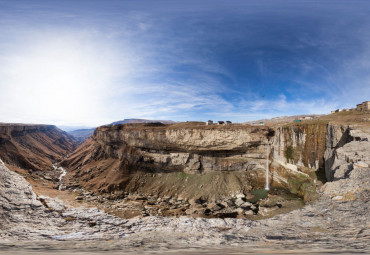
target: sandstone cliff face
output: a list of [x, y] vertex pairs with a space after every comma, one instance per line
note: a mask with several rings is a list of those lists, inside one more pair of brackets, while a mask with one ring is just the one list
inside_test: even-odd
[[92, 138], [84, 143], [62, 163], [71, 172], [67, 175], [72, 179], [77, 179], [80, 185], [92, 190], [111, 191], [119, 190], [148, 192], [153, 189], [159, 194], [180, 193], [194, 196], [199, 195], [213, 196], [215, 192], [226, 196], [235, 193], [246, 192], [253, 187], [264, 187], [264, 171], [266, 164], [267, 140], [273, 136], [274, 131], [267, 127], [252, 127], [243, 125], [223, 126], [211, 126], [188, 124], [180, 124], [166, 125], [146, 124], [106, 126], [97, 128]]
[[272, 158], [283, 165], [302, 166], [317, 170], [321, 167], [324, 168], [324, 156], [326, 140], [326, 123], [311, 123], [307, 124], [302, 124], [280, 127], [277, 128], [272, 147]]
[[[297, 158], [309, 165], [307, 152], [311, 148], [302, 137], [313, 127], [306, 127], [302, 129], [278, 129], [279, 133], [275, 134], [275, 130], [268, 127], [254, 127], [242, 125], [222, 126], [186, 125], [182, 123], [171, 125], [153, 125], [153, 124], [105, 126], [97, 128], [93, 137], [82, 145], [62, 163], [69, 171], [70, 185], [81, 185], [89, 190], [101, 192], [112, 192], [121, 191], [145, 193], [153, 193], [163, 196], [179, 196], [187, 198], [196, 197], [213, 198], [228, 197], [241, 193], [246, 194], [253, 189], [265, 188], [265, 178], [266, 160], [268, 156], [270, 168], [269, 179], [270, 186], [289, 189], [291, 185], [295, 193], [304, 196], [307, 202], [315, 198], [304, 194], [316, 192], [309, 175], [300, 171], [294, 164], [292, 169], [282, 158], [287, 146], [294, 145], [295, 153], [290, 162]], [[321, 136], [321, 132], [314, 132], [314, 137], [318, 141]], [[267, 142], [273, 145], [267, 156]], [[320, 157], [318, 152], [315, 159]], [[75, 184], [72, 180], [79, 180]], [[276, 161], [281, 164], [276, 165]]]
[[28, 170], [37, 170], [46, 171], [52, 169], [52, 162], [60, 161], [66, 155], [74, 150], [76, 141], [71, 136], [52, 125], [34, 125], [12, 124], [0, 124], [0, 157], [5, 163], [19, 167]]
[[[177, 128], [176, 125], [157, 127], [149, 125], [132, 125], [105, 126], [97, 128], [91, 141], [90, 152], [94, 159], [112, 158], [120, 160], [127, 171], [132, 167], [153, 172], [174, 172], [199, 173], [213, 171], [239, 171], [251, 169], [264, 168], [266, 156], [266, 145], [268, 133], [272, 131], [267, 128], [211, 128], [201, 127], [189, 128]], [[85, 154], [74, 153], [68, 161], [73, 163], [74, 159], [83, 157], [88, 160]], [[78, 151], [82, 152], [84, 145]]]

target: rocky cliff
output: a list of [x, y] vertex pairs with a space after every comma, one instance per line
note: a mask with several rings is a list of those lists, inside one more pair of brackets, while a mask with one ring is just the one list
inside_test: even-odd
[[[176, 172], [180, 171], [188, 173], [199, 173], [213, 171], [239, 171], [248, 169], [263, 168], [264, 160], [266, 157], [266, 142], [271, 130], [267, 128], [247, 128], [242, 126], [231, 128], [196, 126], [180, 127], [177, 125], [169, 125], [147, 124], [143, 125], [138, 124], [134, 125], [127, 125], [105, 126], [97, 128], [90, 143], [93, 143], [92, 151], [89, 152], [90, 159], [98, 160], [103, 159], [108, 157], [117, 159], [122, 162], [121, 169], [129, 170], [133, 168], [153, 172]], [[77, 151], [74, 156], [70, 157], [70, 161], [85, 155], [79, 155]]]
[[52, 163], [54, 162], [61, 161], [67, 154], [72, 152], [75, 148], [76, 141], [71, 136], [54, 126], [50, 125], [36, 125], [14, 124], [0, 124], [0, 157], [5, 163], [27, 170], [35, 170], [46, 171], [52, 169]]
[[[197, 123], [181, 123], [172, 125], [154, 124], [132, 124], [98, 127], [91, 139], [83, 144], [62, 163], [71, 171], [70, 176], [78, 179], [80, 184], [94, 190], [98, 189], [107, 191], [120, 190], [136, 190], [143, 186], [142, 182], [158, 191], [165, 190], [189, 190], [184, 193], [189, 193], [190, 187], [199, 190], [199, 194], [213, 195], [215, 189], [222, 193], [237, 193], [244, 189], [251, 189], [251, 184], [262, 187], [264, 183], [263, 175], [266, 163], [267, 140], [274, 135], [274, 130], [267, 127], [252, 127], [243, 125], [223, 126], [208, 126]], [[186, 185], [182, 182], [189, 177], [198, 181]], [[254, 182], [250, 175], [255, 175]], [[169, 172], [171, 175], [162, 175]], [[213, 186], [212, 190], [206, 187]]]
[[[263, 188], [265, 184], [266, 157], [269, 157], [269, 184], [274, 188], [285, 188], [304, 197], [307, 202], [316, 199], [316, 178], [325, 183], [325, 167], [328, 180], [333, 180], [328, 173], [340, 165], [344, 169], [343, 160], [359, 161], [367, 156], [362, 154], [350, 159], [338, 148], [353, 140], [359, 143], [367, 138], [357, 130], [349, 131], [348, 127], [317, 121], [274, 127], [256, 127], [243, 125], [221, 126], [209, 126], [191, 123], [180, 123], [171, 125], [147, 124], [105, 126], [97, 128], [92, 138], [81, 146], [69, 157], [63, 163], [70, 171], [68, 175], [72, 185], [78, 184], [92, 191], [112, 193], [118, 191], [152, 193], [165, 196], [204, 197], [226, 197], [241, 193], [245, 194], [254, 189]], [[343, 159], [334, 164], [337, 155], [342, 155]], [[267, 155], [267, 142], [271, 152]]]
[[[121, 250], [134, 254], [155, 250], [164, 253], [169, 251], [169, 247], [175, 252], [196, 249], [215, 254], [244, 253], [281, 252], [282, 247], [290, 252], [325, 253], [369, 253], [369, 239], [370, 231], [368, 227], [370, 194], [369, 189], [369, 168], [353, 171], [346, 179], [325, 183], [323, 196], [313, 204], [286, 214], [259, 221], [240, 219], [210, 219], [186, 217], [138, 217], [127, 220], [118, 218], [93, 208], [68, 208], [60, 200], [47, 197], [37, 197], [25, 179], [7, 168], [0, 160], [0, 249], [6, 253], [22, 254], [37, 251], [45, 254], [57, 250], [68, 254], [77, 252], [94, 253], [103, 253]], [[347, 187], [352, 196], [326, 196], [333, 186], [342, 187], [348, 180], [352, 183]], [[352, 188], [352, 184], [360, 184]]]
[[327, 180], [331, 181], [346, 178], [353, 169], [358, 168], [364, 168], [369, 167], [370, 163], [370, 130], [365, 127], [361, 127], [337, 125], [333, 125], [329, 124], [327, 129], [325, 159], [325, 171]]
[[[293, 186], [294, 192], [303, 196], [302, 186], [315, 190], [309, 175], [297, 169], [292, 170], [282, 161], [276, 166], [273, 154], [277, 154], [276, 150], [282, 150], [286, 147], [285, 143], [275, 141], [276, 137], [284, 139], [284, 130], [276, 135], [274, 128], [264, 127], [256, 127], [245, 125], [219, 126], [208, 126], [197, 123], [180, 123], [171, 125], [153, 124], [145, 124], [105, 126], [97, 128], [92, 138], [81, 146], [62, 163], [69, 169], [68, 178], [71, 185], [80, 185], [91, 191], [114, 193], [118, 191], [132, 192], [189, 198], [215, 199], [234, 196], [238, 194], [246, 194], [252, 190], [264, 188], [265, 184], [266, 159], [268, 156], [271, 169], [269, 176], [269, 183], [271, 187], [289, 189]], [[267, 154], [267, 143], [273, 153]], [[271, 144], [280, 144], [281, 149], [277, 146]], [[301, 150], [308, 149], [308, 145]], [[290, 143], [288, 136], [286, 140]]]
[[326, 135], [327, 123], [317, 122], [310, 122], [299, 124], [282, 126], [276, 128], [276, 134], [273, 140], [272, 156], [274, 160], [284, 165], [289, 164], [301, 167], [303, 166], [308, 168], [317, 170], [320, 168], [324, 168], [324, 154], [326, 147]]
[[[165, 215], [182, 215], [181, 210], [192, 212], [204, 212], [203, 216], [221, 217], [226, 219], [147, 217], [124, 220], [95, 209], [80, 208], [76, 209], [67, 208], [60, 200], [37, 196], [24, 178], [11, 171], [0, 161], [0, 246], [8, 250], [23, 247], [34, 250], [35, 245], [49, 250], [57, 245], [65, 247], [67, 243], [54, 242], [49, 240], [79, 240], [77, 246], [92, 247], [107, 250], [106, 240], [114, 240], [114, 250], [146, 245], [149, 249], [180, 245], [184, 249], [195, 244], [208, 248], [210, 243], [222, 248], [232, 245], [245, 246], [245, 251], [256, 245], [276, 248], [305, 249], [312, 252], [313, 243], [318, 252], [338, 250], [342, 252], [353, 253], [358, 252], [369, 253], [368, 241], [370, 233], [368, 228], [370, 191], [370, 170], [369, 165], [370, 129], [365, 127], [333, 125], [324, 126], [325, 158], [322, 154], [322, 130], [313, 126], [278, 127], [276, 132], [265, 127], [218, 127], [146, 126], [134, 126], [114, 127], [95, 134], [93, 138], [80, 147], [64, 163], [71, 166], [70, 177], [77, 177], [83, 187], [96, 191], [113, 192], [120, 190], [153, 192], [152, 197], [129, 193], [124, 199], [108, 199], [89, 194], [90, 199], [98, 199], [97, 203], [112, 204], [120, 211], [142, 203], [141, 212], [148, 216], [152, 210], [167, 210]], [[319, 199], [299, 210], [292, 211], [288, 204], [292, 198], [284, 199], [273, 192], [256, 202], [252, 202], [247, 193], [256, 182], [264, 179], [263, 159], [248, 156], [260, 151], [261, 156], [266, 148], [262, 142], [255, 146], [250, 146], [258, 137], [272, 142], [270, 158], [271, 182], [287, 182], [293, 188], [306, 188], [312, 178], [308, 169], [314, 170], [320, 158], [324, 157], [327, 173], [333, 180], [321, 186]], [[214, 168], [210, 169], [195, 168], [190, 171], [172, 166], [171, 154], [175, 148], [180, 153], [197, 154], [202, 157], [211, 151], [217, 165], [224, 158], [244, 155], [243, 159], [259, 161], [260, 166], [249, 169]], [[167, 157], [168, 169], [145, 167], [150, 163], [159, 168], [164, 161], [152, 161], [143, 164], [143, 168], [130, 168], [130, 162], [143, 162], [146, 153]], [[218, 195], [237, 194], [231, 200], [204, 202], [204, 194]], [[317, 144], [317, 157], [304, 157], [311, 152], [309, 130], [317, 130], [313, 136]], [[254, 219], [264, 215], [273, 216], [278, 212], [286, 214], [259, 221], [227, 218], [248, 215]], [[185, 142], [171, 141], [174, 132], [180, 132]], [[189, 190], [199, 199], [190, 199], [184, 203]], [[242, 141], [233, 141], [239, 139], [232, 134], [239, 132]], [[16, 240], [31, 240], [31, 244], [25, 244]], [[82, 244], [80, 240], [93, 240]], [[122, 176], [128, 179], [122, 183]]]

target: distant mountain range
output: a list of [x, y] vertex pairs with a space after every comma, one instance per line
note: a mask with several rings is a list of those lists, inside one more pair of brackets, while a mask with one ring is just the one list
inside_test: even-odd
[[125, 124], [136, 123], [158, 123], [167, 124], [171, 124], [175, 123], [175, 121], [169, 120], [156, 120], [138, 119], [126, 119], [118, 121], [117, 121], [110, 124], [109, 125]]
[[[68, 130], [67, 132], [75, 138], [81, 143], [85, 140], [89, 138], [93, 134], [96, 127], [92, 128], [87, 128], [72, 130]], [[126, 119], [114, 122], [113, 122], [107, 125], [129, 124], [136, 123], [155, 123], [170, 124], [175, 123], [175, 121], [167, 120], [156, 120], [138, 119]]]
[[79, 143], [81, 143], [90, 137], [94, 132], [95, 128], [90, 128], [92, 129], [80, 129], [69, 131], [68, 130], [68, 134], [72, 135]]

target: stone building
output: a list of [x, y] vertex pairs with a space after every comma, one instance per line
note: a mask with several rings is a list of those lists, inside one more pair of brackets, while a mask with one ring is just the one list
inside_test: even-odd
[[369, 111], [370, 109], [370, 101], [366, 101], [362, 103], [357, 105], [356, 108], [356, 110], [361, 111]]

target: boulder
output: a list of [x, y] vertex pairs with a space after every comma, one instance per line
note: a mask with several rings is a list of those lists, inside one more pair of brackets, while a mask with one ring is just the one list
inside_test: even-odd
[[239, 215], [243, 215], [244, 214], [244, 210], [242, 208], [238, 208], [234, 211]]
[[238, 194], [234, 197], [239, 198], [245, 198], [245, 195], [240, 193], [241, 194]]
[[219, 204], [213, 203], [211, 203], [207, 205], [207, 208], [211, 210], [212, 211], [218, 211], [222, 209], [222, 208]]
[[245, 202], [246, 201], [241, 198], [237, 198], [234, 203], [236, 203], [234, 204], [238, 207], [242, 207], [240, 206], [245, 203]]
[[245, 202], [239, 206], [245, 210], [247, 210], [252, 209], [253, 205], [252, 203], [248, 202]]

